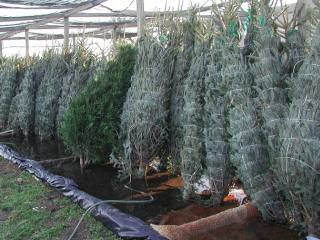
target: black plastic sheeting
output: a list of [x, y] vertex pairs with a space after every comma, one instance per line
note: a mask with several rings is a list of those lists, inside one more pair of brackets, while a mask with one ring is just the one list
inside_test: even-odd
[[[51, 186], [55, 188], [64, 195], [72, 199], [72, 201], [80, 205], [84, 209], [86, 210], [92, 206], [102, 201], [102, 200], [92, 196], [78, 189], [78, 185], [73, 180], [57, 175], [53, 174], [46, 170], [44, 168], [39, 162], [25, 158], [5, 145], [0, 144], [0, 156], [18, 165], [18, 167], [26, 170], [40, 179], [46, 182]], [[116, 234], [125, 239], [137, 239], [160, 240], [165, 240], [166, 238], [161, 235], [140, 219], [120, 211], [111, 205], [106, 203], [103, 203], [93, 208], [90, 212], [95, 218], [101, 222]]]

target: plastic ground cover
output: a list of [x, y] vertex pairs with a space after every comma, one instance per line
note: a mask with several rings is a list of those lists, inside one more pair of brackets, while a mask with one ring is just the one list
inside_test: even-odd
[[[48, 183], [50, 186], [55, 188], [64, 195], [72, 199], [72, 201], [80, 205], [85, 210], [102, 201], [101, 199], [92, 196], [78, 189], [78, 185], [71, 179], [50, 173], [38, 162], [24, 157], [7, 146], [0, 143], [0, 156], [9, 161], [19, 166], [19, 168], [27, 170], [27, 171], [43, 181]], [[116, 234], [125, 239], [137, 239], [160, 240], [165, 240], [167, 239], [154, 230], [147, 224], [140, 219], [120, 211], [111, 205], [106, 203], [103, 203], [93, 208], [90, 212], [95, 218], [101, 222]]]

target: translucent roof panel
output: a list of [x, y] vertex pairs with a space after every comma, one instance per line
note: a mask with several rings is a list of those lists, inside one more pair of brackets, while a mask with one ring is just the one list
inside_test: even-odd
[[[11, 55], [15, 53], [24, 54], [21, 50], [25, 44], [24, 38], [25, 34], [25, 29], [29, 29], [30, 48], [37, 49], [37, 40], [40, 47], [40, 41], [46, 40], [41, 48], [53, 46], [53, 40], [57, 40], [62, 41], [64, 32], [64, 16], [69, 16], [69, 24], [70, 42], [74, 36], [81, 36], [88, 37], [99, 40], [103, 39], [105, 44], [115, 28], [118, 32], [134, 38], [137, 31], [136, 14], [136, 0], [36, 0], [0, 0], [0, 42], [2, 38], [4, 48], [3, 51], [5, 55]], [[147, 20], [154, 16], [153, 12], [159, 11], [186, 10], [192, 6], [201, 7], [207, 7], [213, 4], [217, 4], [228, 1], [226, 0], [144, 0], [144, 8]], [[98, 4], [93, 8], [79, 7], [88, 2]], [[282, 0], [282, 4], [289, 4], [296, 3], [296, 0]], [[248, 8], [248, 4], [244, 3], [242, 8], [245, 12]], [[201, 15], [210, 15], [209, 11], [201, 13]], [[20, 50], [14, 48], [14, 45], [19, 45]], [[303, 0], [304, 3], [308, 2], [313, 0]]]
[[0, 3], [16, 4], [23, 5], [28, 5], [35, 6], [33, 5], [40, 6], [65, 6], [67, 5], [72, 6], [87, 3], [92, 1], [86, 0], [1, 0]]

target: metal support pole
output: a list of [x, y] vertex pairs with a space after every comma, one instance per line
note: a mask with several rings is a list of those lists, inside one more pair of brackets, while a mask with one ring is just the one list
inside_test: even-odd
[[68, 17], [64, 17], [64, 50], [67, 51], [68, 51], [69, 47], [69, 19]]
[[0, 40], [0, 57], [3, 57], [3, 42], [4, 41]]
[[115, 26], [112, 30], [111, 34], [113, 47], [115, 47], [117, 40], [117, 27]]
[[72, 35], [73, 43], [73, 50], [77, 49], [76, 48], [76, 35], [74, 34]]
[[26, 51], [25, 56], [28, 57], [29, 57], [29, 29], [25, 29], [25, 49]]
[[138, 29], [137, 30], [138, 35], [138, 39], [142, 37], [143, 36], [144, 22], [144, 0], [136, 0], [137, 10], [137, 25]]

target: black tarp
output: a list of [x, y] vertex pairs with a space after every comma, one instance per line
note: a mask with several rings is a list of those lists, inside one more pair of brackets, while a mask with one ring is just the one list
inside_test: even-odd
[[[72, 199], [72, 201], [80, 205], [84, 209], [86, 210], [92, 206], [102, 201], [102, 200], [92, 196], [78, 189], [78, 185], [73, 180], [57, 175], [51, 173], [45, 169], [39, 162], [25, 158], [5, 145], [0, 144], [0, 156], [15, 164], [20, 168], [24, 169], [33, 174], [38, 178], [55, 188], [64, 195]], [[95, 218], [101, 222], [119, 236], [125, 239], [138, 239], [161, 240], [167, 239], [161, 235], [140, 219], [120, 211], [111, 205], [106, 203], [103, 203], [93, 208], [90, 212]]]

